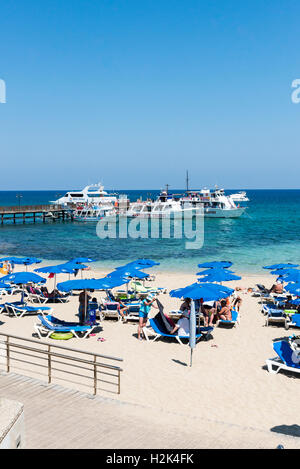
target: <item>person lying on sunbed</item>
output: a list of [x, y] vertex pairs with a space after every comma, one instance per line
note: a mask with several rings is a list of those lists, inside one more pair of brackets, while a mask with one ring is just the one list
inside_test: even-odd
[[220, 306], [219, 302], [215, 301], [205, 301], [204, 303], [203, 301], [201, 308], [202, 312], [204, 315], [204, 323], [205, 327], [212, 327], [214, 318], [219, 310], [222, 309], [218, 306]]
[[183, 312], [187, 311], [188, 312], [190, 311], [191, 307], [191, 299], [187, 298], [184, 298], [184, 300], [182, 304], [181, 305], [179, 310]]
[[221, 305], [221, 309], [217, 314], [218, 319], [222, 320], [226, 320], [230, 321], [232, 320], [232, 316], [230, 307], [227, 306], [227, 304], [226, 300], [222, 300], [220, 303]]
[[273, 285], [269, 291], [269, 293], [283, 294], [283, 281], [281, 280], [277, 280], [275, 285], [274, 283]]
[[300, 305], [295, 305], [295, 304], [292, 299], [292, 296], [290, 295], [288, 295], [287, 298], [282, 307], [285, 310], [293, 310], [298, 312], [299, 314], [300, 310]]
[[60, 293], [57, 289], [53, 289], [53, 291], [51, 292], [48, 291], [47, 287], [41, 287], [41, 291], [43, 295], [47, 298], [53, 299], [56, 298], [64, 298], [68, 296], [70, 295], [68, 294], [64, 294]]
[[189, 320], [190, 314], [188, 311], [184, 311], [178, 321], [174, 328], [170, 331], [170, 334], [176, 334], [181, 337], [182, 336], [189, 336], [190, 328], [190, 322]]

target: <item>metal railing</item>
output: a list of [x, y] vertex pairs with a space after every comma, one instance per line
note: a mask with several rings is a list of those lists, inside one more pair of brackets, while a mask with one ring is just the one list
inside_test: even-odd
[[4, 206], [0, 206], [0, 213], [4, 213], [19, 212], [23, 213], [24, 212], [30, 212], [58, 210], [65, 210], [66, 208], [61, 205], [55, 204], [44, 204], [42, 205], [32, 205]]
[[[31, 377], [34, 372], [33, 367], [47, 368], [47, 378], [48, 384], [52, 383], [54, 379], [64, 380], [65, 376], [72, 375], [72, 377], [88, 378], [93, 381], [93, 395], [96, 395], [99, 388], [98, 384], [101, 383], [117, 388], [116, 392], [108, 390], [115, 393], [120, 394], [120, 383], [122, 368], [109, 363], [105, 363], [104, 360], [121, 362], [123, 359], [70, 348], [62, 346], [49, 344], [45, 342], [12, 335], [0, 332], [0, 370], [3, 364], [6, 372], [10, 374], [14, 362], [30, 365], [29, 373], [25, 375]], [[56, 368], [57, 364], [68, 366], [76, 369], [76, 372], [60, 368]], [[92, 372], [92, 377], [82, 373], [88, 371]], [[55, 376], [54, 371], [60, 372], [62, 377]], [[33, 359], [42, 360], [42, 363], [35, 363]], [[91, 355], [92, 359], [84, 358]], [[60, 349], [66, 352], [60, 354]], [[81, 382], [80, 386], [87, 386]], [[73, 354], [68, 356], [67, 352]], [[80, 356], [74, 356], [75, 353]], [[29, 343], [29, 345], [23, 343]]]

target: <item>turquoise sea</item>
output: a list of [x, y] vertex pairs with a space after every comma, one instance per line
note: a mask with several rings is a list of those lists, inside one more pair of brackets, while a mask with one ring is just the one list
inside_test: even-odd
[[[240, 272], [262, 273], [262, 266], [270, 263], [285, 262], [300, 262], [300, 190], [248, 190], [247, 194], [250, 200], [246, 214], [237, 219], [205, 219], [205, 235], [204, 246], [199, 250], [185, 249], [185, 239], [99, 239], [96, 235], [96, 223], [62, 222], [33, 223], [0, 226], [0, 255], [35, 256], [52, 262], [56, 260], [67, 260], [79, 256], [91, 256], [109, 268], [140, 257], [151, 258], [160, 262], [162, 270], [198, 272], [197, 264], [209, 260], [231, 260], [235, 265], [235, 271]], [[0, 205], [22, 205], [47, 203], [66, 191], [12, 191], [0, 192]], [[154, 198], [160, 192], [153, 190], [144, 191], [119, 191], [127, 194], [132, 201], [140, 197], [146, 198], [151, 194]], [[225, 193], [237, 192], [229, 190]]]

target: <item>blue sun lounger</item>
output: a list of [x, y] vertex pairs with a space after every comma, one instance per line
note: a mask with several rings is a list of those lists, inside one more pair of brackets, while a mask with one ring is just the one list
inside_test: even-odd
[[267, 359], [266, 362], [269, 372], [272, 373], [277, 374], [281, 369], [300, 373], [300, 357], [298, 353], [292, 349], [287, 341], [284, 340], [273, 343], [273, 350], [277, 353], [278, 357], [271, 359]]
[[285, 314], [283, 309], [273, 308], [275, 307], [270, 307], [266, 305], [263, 305], [262, 310], [266, 317], [265, 324], [265, 326], [268, 326], [270, 322], [283, 323], [285, 326], [287, 319], [287, 314]]
[[240, 318], [239, 314], [236, 310], [232, 310], [232, 319], [230, 320], [224, 320], [222, 319], [218, 320], [217, 325], [217, 326], [224, 325], [232, 325], [233, 327], [237, 327], [235, 326], [240, 323]]
[[4, 303], [0, 305], [0, 313], [2, 313], [6, 311], [6, 306], [9, 305], [22, 306], [26, 306], [26, 303], [21, 301], [17, 301], [15, 302], [10, 302]]
[[69, 323], [58, 319], [52, 316], [46, 316], [38, 315], [38, 319], [40, 320], [40, 324], [35, 324], [34, 328], [40, 338], [42, 338], [42, 334], [46, 334], [46, 339], [54, 332], [72, 332], [76, 338], [80, 338], [79, 333], [84, 333], [83, 338], [87, 338], [98, 324], [90, 325], [80, 325], [77, 323]]
[[21, 302], [17, 302], [13, 303], [6, 303], [5, 305], [5, 309], [7, 313], [9, 316], [22, 317], [26, 315], [35, 315], [39, 313], [51, 313], [52, 309], [53, 308], [42, 306], [40, 306], [36, 307], [27, 305]]
[[286, 322], [286, 323], [285, 327], [288, 331], [289, 327], [300, 327], [300, 314], [298, 313], [290, 316], [290, 317]]
[[[179, 336], [175, 334], [169, 334], [162, 331], [159, 326], [155, 318], [149, 320], [150, 324], [150, 326], [146, 327], [146, 325], [143, 329], [144, 334], [147, 341], [149, 341], [149, 328], [152, 328], [155, 334], [155, 336], [152, 342], [156, 341], [159, 338], [164, 337], [173, 338], [177, 340], [182, 346], [183, 344], [184, 343], [180, 340], [183, 339], [189, 339], [189, 336]], [[210, 333], [213, 329], [213, 327], [201, 327], [200, 329], [199, 327], [200, 332], [196, 334], [196, 340], [198, 340], [205, 334], [206, 334]]]

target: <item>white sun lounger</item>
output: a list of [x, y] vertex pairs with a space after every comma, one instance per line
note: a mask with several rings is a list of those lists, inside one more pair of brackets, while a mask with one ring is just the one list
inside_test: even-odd
[[266, 360], [267, 368], [270, 373], [277, 374], [281, 370], [285, 370], [300, 373], [300, 357], [297, 352], [291, 349], [290, 344], [285, 340], [281, 340], [283, 341], [278, 341], [273, 344], [273, 350], [277, 353], [278, 357]]

